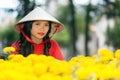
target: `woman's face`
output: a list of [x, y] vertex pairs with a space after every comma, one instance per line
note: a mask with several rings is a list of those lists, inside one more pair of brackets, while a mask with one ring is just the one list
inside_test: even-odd
[[31, 34], [31, 39], [35, 41], [36, 40], [42, 40], [47, 33], [49, 29], [49, 25], [48, 21], [44, 21], [38, 20], [39, 21], [34, 21], [32, 25]]

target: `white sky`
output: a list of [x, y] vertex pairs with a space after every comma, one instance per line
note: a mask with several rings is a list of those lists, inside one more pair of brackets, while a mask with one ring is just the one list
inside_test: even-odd
[[[17, 6], [19, 2], [16, 0], [4, 0], [0, 2], [0, 8], [16, 8], [16, 6]], [[85, 4], [88, 4], [89, 0], [74, 0], [75, 2], [75, 4], [83, 4], [81, 5]], [[100, 0], [91, 0], [92, 4], [95, 5], [99, 2], [97, 1], [102, 1]], [[42, 2], [44, 0], [35, 0], [38, 2]]]
[[[0, 3], [0, 8], [16, 8], [17, 4], [18, 6], [18, 1], [16, 0], [2, 0]], [[90, 0], [74, 0], [76, 4], [87, 4], [89, 1]], [[90, 1], [94, 4], [97, 4], [99, 0], [92, 0]], [[38, 2], [42, 2], [44, 0], [38, 0]]]
[[90, 3], [88, 2], [91, 1], [91, 3], [94, 5], [98, 5], [96, 4], [102, 0], [75, 0], [74, 0], [76, 4], [81, 4], [82, 5]]
[[0, 8], [16, 8], [18, 4], [18, 1], [16, 0], [2, 0], [0, 3]]

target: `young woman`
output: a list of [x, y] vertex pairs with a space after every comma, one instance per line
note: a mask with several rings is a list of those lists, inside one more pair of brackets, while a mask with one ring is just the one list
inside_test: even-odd
[[51, 56], [55, 57], [55, 58], [60, 60], [64, 60], [64, 59], [61, 52], [60, 48], [57, 42], [56, 41], [51, 39], [51, 36], [56, 33], [62, 30], [63, 29], [63, 25], [57, 20], [53, 17], [43, 10], [40, 8], [38, 7], [36, 8], [23, 18], [18, 22], [16, 27], [17, 27], [20, 32], [20, 35], [19, 40], [12, 44], [12, 48], [13, 47], [17, 50], [13, 53], [15, 54], [19, 54], [17, 53], [24, 55], [22, 56], [27, 56], [32, 53], [40, 55], [42, 54], [43, 55]]

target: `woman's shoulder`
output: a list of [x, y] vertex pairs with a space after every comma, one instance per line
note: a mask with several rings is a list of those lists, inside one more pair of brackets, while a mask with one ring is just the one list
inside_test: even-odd
[[58, 44], [56, 40], [50, 39], [50, 42], [53, 44]]
[[57, 41], [52, 39], [49, 41], [51, 42], [51, 46], [54, 47], [58, 47], [59, 45]]

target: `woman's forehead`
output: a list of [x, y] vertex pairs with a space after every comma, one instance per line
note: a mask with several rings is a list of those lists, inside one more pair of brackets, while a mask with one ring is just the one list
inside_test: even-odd
[[39, 22], [42, 23], [40, 22], [47, 23], [49, 22], [45, 20], [44, 20], [37, 20], [33, 22]]

